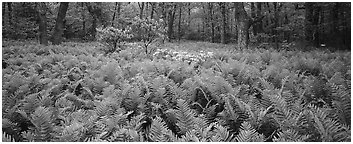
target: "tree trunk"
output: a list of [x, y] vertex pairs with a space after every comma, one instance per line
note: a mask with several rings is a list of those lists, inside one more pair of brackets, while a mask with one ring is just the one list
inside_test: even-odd
[[7, 3], [8, 7], [8, 22], [11, 27], [12, 25], [12, 3], [10, 2]]
[[320, 41], [320, 29], [319, 22], [321, 7], [317, 6], [314, 6], [313, 22], [314, 29], [313, 34], [314, 45], [315, 47], [319, 47], [321, 42]]
[[[118, 20], [120, 20], [121, 11], [121, 7], [122, 3], [120, 2], [118, 2], [117, 15]], [[119, 28], [121, 26], [119, 22], [118, 25]]]
[[313, 40], [313, 25], [312, 27], [313, 21], [313, 4], [315, 3], [307, 2], [305, 4], [305, 40], [309, 42]]
[[235, 34], [235, 38], [236, 42], [238, 38], [238, 23], [237, 25], [238, 19], [238, 14], [237, 5], [239, 5], [235, 2], [233, 2], [234, 12], [234, 31], [236, 32]]
[[[272, 20], [271, 16], [267, 16], [266, 25], [263, 29], [264, 30], [266, 34], [271, 34], [271, 31], [270, 31], [273, 26], [273, 21], [272, 23], [273, 18]], [[265, 4], [267, 11], [268, 9], [268, 14], [271, 14], [272, 13], [271, 9], [270, 4], [271, 3], [267, 2]]]
[[[284, 38], [287, 42], [291, 42], [290, 35], [290, 31], [287, 30], [283, 32]], [[285, 13], [284, 20], [284, 24], [287, 25], [290, 23], [289, 20], [288, 15], [289, 14]]]
[[[260, 21], [254, 25], [255, 29], [256, 29], [256, 33], [262, 33], [263, 31], [262, 26], [263, 28], [262, 20]], [[263, 16], [262, 15], [262, 2], [258, 2], [257, 5], [257, 17]]]
[[[261, 2], [257, 2], [257, 3], [252, 2], [251, 5], [251, 15], [252, 19], [256, 19], [262, 17], [262, 4]], [[254, 36], [257, 36], [258, 33], [262, 33], [263, 32], [262, 27], [262, 20], [258, 21], [258, 22], [253, 24], [253, 32]], [[255, 9], [255, 5], [256, 3], [256, 7]]]
[[[5, 15], [6, 7], [6, 5], [4, 4], [2, 4], [2, 14]], [[2, 17], [2, 22], [3, 26], [7, 27], [5, 26], [7, 26], [5, 22], [5, 17]]]
[[347, 50], [350, 50], [351, 48], [351, 3], [340, 3], [341, 7], [343, 7], [343, 10], [341, 10], [342, 14], [342, 21], [343, 19], [342, 26], [344, 27], [342, 33], [343, 31], [342, 43], [342, 47], [340, 48], [343, 48]]
[[164, 26], [167, 26], [168, 22], [167, 16], [166, 3], [162, 2], [159, 3], [160, 11], [161, 15], [159, 19], [162, 19], [164, 23], [163, 22]]
[[140, 13], [139, 16], [141, 20], [143, 17], [144, 6], [144, 2], [140, 2], [142, 3], [138, 3], [138, 5], [140, 9]]
[[[82, 23], [83, 35], [81, 36], [85, 36], [86, 34], [86, 25], [85, 21], [86, 23], [85, 13], [82, 11], [81, 12], [82, 19]], [[84, 3], [82, 1], [81, 6], [82, 10], [84, 7]]]
[[114, 23], [116, 15], [118, 5], [118, 1], [117, 3], [116, 1], [114, 11], [111, 23], [111, 26], [114, 27]]
[[2, 4], [2, 13], [5, 14], [5, 10], [6, 10], [5, 4]]
[[151, 8], [150, 19], [153, 19], [154, 11], [155, 4], [152, 2], [151, 3]]
[[96, 16], [93, 16], [93, 19], [91, 29], [90, 27], [91, 40], [94, 40], [92, 41], [96, 40], [96, 36], [97, 32], [96, 27], [97, 29], [97, 20]]
[[46, 8], [47, 10], [45, 3], [41, 2], [40, 1], [37, 5], [39, 21], [39, 40], [40, 44], [47, 45], [48, 45], [47, 26], [47, 21], [46, 12], [47, 14]]
[[273, 2], [274, 10], [274, 24], [275, 22], [274, 27], [275, 28], [271, 30], [273, 30], [273, 38], [275, 43], [276, 49], [279, 49], [278, 32], [277, 33], [278, 22], [278, 18], [279, 16], [278, 11], [278, 7], [277, 3], [278, 4], [277, 2]]
[[180, 3], [179, 6], [179, 15], [178, 28], [178, 38], [179, 42], [181, 38], [181, 21], [182, 11], [181, 13], [182, 9], [182, 3]]
[[338, 29], [338, 23], [339, 19], [338, 18], [339, 8], [339, 4], [340, 3], [336, 2], [334, 8], [333, 7], [333, 12], [330, 14], [332, 14], [331, 19], [332, 22], [331, 25], [332, 23], [331, 28], [332, 26], [331, 30], [331, 33], [334, 38], [335, 38], [339, 35], [337, 35]]
[[61, 2], [60, 4], [58, 13], [55, 26], [53, 37], [53, 44], [56, 45], [60, 44], [62, 40], [63, 29], [64, 25], [64, 18], [65, 18], [69, 3], [67, 2]]
[[94, 7], [90, 4], [92, 3], [86, 3], [87, 8], [89, 12], [93, 19], [91, 28], [90, 29], [90, 33], [89, 31], [91, 38], [91, 40], [95, 40], [95, 37], [97, 32], [96, 28], [98, 25], [98, 21], [99, 19], [101, 23], [105, 28], [107, 23], [106, 21], [105, 21], [103, 17], [102, 8], [100, 6], [101, 3], [95, 3], [98, 5]]
[[208, 18], [207, 14], [208, 15], [206, 10], [206, 6], [203, 4], [202, 3], [203, 15], [205, 15], [203, 18], [202, 23], [202, 32], [205, 32], [205, 27], [208, 27]]
[[118, 18], [120, 18], [120, 12], [121, 6], [121, 2], [116, 2], [116, 5], [114, 11], [112, 20], [111, 25], [113, 28], [114, 26], [114, 22], [117, 14]]
[[222, 16], [222, 20], [221, 35], [221, 42], [222, 44], [226, 44], [226, 3], [222, 2], [220, 4], [219, 2], [221, 9]]
[[169, 20], [168, 21], [168, 30], [167, 34], [168, 34], [169, 41], [171, 41], [173, 33], [173, 26], [174, 22], [175, 10], [177, 5], [175, 3], [173, 9], [170, 9], [168, 13]]
[[209, 19], [210, 17], [209, 21], [210, 19], [211, 33], [211, 42], [214, 43], [215, 41], [214, 37], [215, 33], [213, 16], [213, 3], [209, 2], [208, 4], [209, 12]]
[[[249, 16], [253, 19], [254, 19], [258, 16], [256, 14], [255, 3], [253, 2], [250, 3], [251, 13], [250, 12], [251, 16]], [[253, 33], [255, 37], [257, 34], [257, 30], [255, 26], [253, 28]]]
[[244, 8], [244, 3], [235, 3], [237, 13], [236, 14], [238, 28], [237, 29], [237, 36], [238, 34], [237, 42], [238, 48], [247, 48], [249, 43], [249, 29], [250, 19], [246, 12]]

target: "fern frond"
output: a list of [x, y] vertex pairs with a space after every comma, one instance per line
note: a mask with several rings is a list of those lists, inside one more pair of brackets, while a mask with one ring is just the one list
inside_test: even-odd
[[25, 140], [23, 141], [28, 142], [34, 142], [35, 141], [35, 137], [34, 133], [33, 133], [29, 131], [25, 131], [21, 133], [21, 135]]
[[28, 114], [33, 113], [37, 107], [39, 107], [41, 103], [39, 99], [37, 98], [39, 98], [39, 94], [37, 93], [33, 94], [32, 94], [25, 97], [22, 101], [23, 104], [22, 105], [21, 109], [24, 111]]
[[2, 97], [2, 106], [3, 112], [7, 109], [9, 109], [15, 106], [18, 100], [17, 96], [10, 94], [9, 94], [4, 91], [3, 90]]
[[2, 126], [3, 130], [5, 128], [11, 128], [17, 125], [17, 124], [12, 122], [8, 119], [7, 118], [3, 118], [2, 121]]
[[278, 136], [273, 139], [274, 142], [304, 142], [310, 137], [307, 135], [303, 135], [297, 134], [299, 133], [291, 129], [288, 129], [288, 130], [281, 132], [279, 132]]
[[227, 141], [230, 137], [231, 136], [228, 130], [226, 130], [228, 129], [218, 124], [216, 124], [214, 125], [215, 129], [213, 130], [215, 134], [215, 135], [210, 138], [215, 142], [223, 142]]
[[168, 133], [169, 130], [168, 129], [165, 122], [164, 122], [162, 118], [158, 117], [156, 117], [153, 121], [151, 125], [149, 136], [150, 139], [155, 142], [165, 142], [169, 141], [165, 134]]
[[256, 130], [251, 127], [250, 123], [246, 122], [243, 122], [241, 128], [240, 133], [234, 138], [239, 142], [263, 142], [264, 140], [264, 136], [260, 134], [257, 132], [256, 131]]
[[136, 131], [140, 131], [142, 124], [143, 124], [146, 122], [142, 120], [145, 118], [145, 114], [143, 113], [140, 114], [131, 118], [131, 120], [127, 122], [127, 126], [125, 126], [129, 129], [136, 130]]
[[35, 125], [36, 129], [35, 136], [36, 134], [36, 141], [48, 141], [52, 139], [51, 133], [53, 130], [52, 116], [52, 112], [47, 108], [42, 107], [38, 107], [32, 115], [31, 113], [31, 122]]
[[[110, 132], [119, 127], [120, 126], [125, 126], [127, 121], [128, 121], [127, 119], [128, 115], [129, 115], [133, 112], [129, 112], [125, 114], [124, 115], [121, 111], [121, 113], [112, 115], [113, 116], [106, 117], [103, 119], [102, 120], [103, 122], [106, 126], [106, 130]], [[122, 111], [124, 111], [123, 109]]]
[[112, 111], [109, 106], [109, 102], [105, 101], [101, 101], [103, 102], [99, 102], [96, 104], [95, 111], [96, 112], [98, 116], [102, 116], [111, 115], [112, 113]]
[[103, 139], [101, 138], [106, 138], [109, 134], [109, 132], [108, 132], [106, 124], [103, 123], [105, 122], [101, 120], [96, 122], [95, 122], [94, 126], [94, 130], [96, 137], [96, 138]]
[[179, 139], [177, 140], [180, 142], [200, 142], [199, 138], [197, 137], [194, 131], [189, 131], [184, 134], [186, 135], [184, 135]]
[[59, 142], [74, 142], [79, 141], [80, 135], [83, 128], [84, 124], [76, 121], [73, 121], [72, 124], [64, 127], [61, 134], [57, 137]]
[[192, 130], [199, 139], [199, 141], [206, 141], [204, 142], [208, 141], [208, 140], [210, 136], [210, 132], [213, 127], [214, 124], [209, 124], [205, 115], [201, 114], [201, 115], [197, 117], [194, 119], [195, 125], [194, 129]]
[[334, 86], [332, 96], [334, 99], [332, 103], [333, 109], [332, 113], [336, 119], [342, 123], [350, 126], [351, 124], [351, 98], [350, 89], [346, 89], [342, 87], [344, 86], [339, 85], [339, 86], [331, 84]]
[[133, 130], [126, 129], [124, 128], [120, 128], [119, 130], [115, 132], [110, 136], [109, 137], [107, 140], [107, 141], [112, 142], [133, 142], [142, 141], [142, 137], [137, 131]]
[[334, 119], [338, 120], [341, 123], [350, 126], [351, 124], [351, 102], [347, 100], [345, 101], [333, 101], [333, 107], [334, 107], [331, 113], [332, 114]]
[[251, 110], [250, 106], [238, 98], [237, 98], [234, 96], [229, 94], [224, 98], [225, 100], [225, 107], [227, 115], [231, 116], [231, 119], [235, 121], [239, 121], [241, 123], [244, 121], [249, 120], [247, 119], [255, 117], [252, 111]]
[[195, 121], [194, 123], [195, 112], [189, 108], [188, 104], [185, 100], [179, 99], [178, 102], [178, 110], [175, 111], [175, 115], [178, 120], [177, 125], [180, 129], [180, 133], [183, 134], [184, 134], [188, 131], [192, 130], [194, 127]]
[[271, 91], [267, 92], [267, 95], [273, 104], [274, 110], [275, 110], [274, 117], [278, 124], [280, 124], [281, 129], [286, 129], [295, 126], [296, 120], [299, 114], [297, 108], [293, 107], [289, 107], [285, 99], [281, 95], [278, 91], [269, 92]]
[[321, 109], [316, 107], [313, 107], [312, 110], [312, 118], [314, 119], [316, 128], [320, 133], [322, 141], [329, 141], [333, 142], [342, 141], [347, 141], [347, 140], [350, 129], [334, 120], [330, 118], [329, 118], [327, 113]]
[[209, 125], [209, 124], [206, 117], [204, 116], [206, 115], [201, 115], [199, 116], [194, 119], [195, 127], [195, 128], [204, 129], [208, 127]]
[[109, 142], [107, 140], [103, 140], [99, 138], [89, 138], [84, 141], [86, 142]]
[[75, 95], [71, 93], [69, 93], [64, 96], [64, 97], [68, 100], [72, 102], [76, 108], [80, 108], [84, 106], [86, 103], [85, 101]]
[[3, 131], [2, 138], [2, 142], [15, 142], [15, 140], [12, 136], [7, 134], [4, 132]]

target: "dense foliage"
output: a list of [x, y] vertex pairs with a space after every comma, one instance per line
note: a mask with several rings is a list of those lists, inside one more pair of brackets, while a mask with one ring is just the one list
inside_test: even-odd
[[350, 52], [342, 51], [333, 52], [321, 50], [316, 50], [304, 52], [296, 50], [252, 49], [235, 49], [231, 46], [201, 42], [167, 43], [153, 53], [153, 58], [148, 57], [140, 45], [133, 43], [128, 44], [126, 49], [106, 55], [100, 50], [105, 46], [95, 42], [87, 43], [66, 42], [58, 46], [51, 45], [45, 46], [33, 42], [3, 41], [2, 56], [2, 141], [52, 141], [56, 142], [97, 141], [117, 142], [122, 141], [145, 141], [156, 142], [177, 141], [181, 142], [198, 141], [206, 142], [217, 141], [247, 142], [254, 141], [324, 141], [328, 142], [351, 141], [351, 83]]

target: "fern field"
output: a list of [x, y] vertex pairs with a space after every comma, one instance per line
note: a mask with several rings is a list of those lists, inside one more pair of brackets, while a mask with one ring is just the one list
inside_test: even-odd
[[2, 141], [41, 142], [45, 141], [56, 142], [191, 142], [340, 142], [351, 142], [351, 83], [350, 52], [333, 52], [321, 50], [314, 50], [305, 52], [296, 50], [276, 50], [269, 48], [235, 49], [230, 45], [223, 45], [200, 42], [167, 43], [157, 47], [152, 47], [150, 55], [145, 53], [144, 49], [133, 43], [127, 45], [122, 51], [106, 54], [101, 51], [102, 45], [95, 43], [76, 43], [68, 42], [58, 46], [45, 46], [30, 42], [14, 42], [4, 41], [2, 49]]

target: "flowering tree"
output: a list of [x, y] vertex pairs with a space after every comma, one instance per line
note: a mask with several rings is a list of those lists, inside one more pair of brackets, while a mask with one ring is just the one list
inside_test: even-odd
[[146, 18], [148, 19], [141, 19], [138, 17], [136, 17], [131, 20], [132, 25], [131, 23], [132, 32], [134, 33], [134, 37], [142, 42], [142, 46], [144, 47], [146, 54], [148, 54], [152, 51], [148, 51], [148, 45], [149, 47], [152, 43], [159, 42], [164, 42], [165, 39], [167, 39], [166, 33], [166, 29], [164, 25], [163, 26], [163, 21], [162, 19], [158, 20], [152, 19]]
[[97, 39], [107, 47], [104, 51], [107, 53], [113, 52], [117, 50], [119, 43], [130, 40], [138, 40], [142, 42], [142, 46], [145, 50], [145, 53], [148, 54], [152, 51], [147, 48], [153, 43], [159, 42], [163, 42], [167, 37], [165, 28], [162, 23], [163, 23], [163, 19], [158, 21], [153, 19], [140, 19], [139, 17], [135, 17], [135, 18], [129, 20], [125, 20], [125, 22], [129, 24], [124, 29], [114, 28], [116, 27], [97, 28]]
[[108, 27], [104, 28], [97, 28], [97, 38], [102, 44], [106, 45], [106, 49], [103, 50], [107, 53], [111, 53], [116, 51], [120, 43], [125, 41], [133, 37], [133, 36], [131, 33], [131, 28], [129, 27], [125, 29], [124, 30], [113, 27]]

